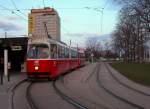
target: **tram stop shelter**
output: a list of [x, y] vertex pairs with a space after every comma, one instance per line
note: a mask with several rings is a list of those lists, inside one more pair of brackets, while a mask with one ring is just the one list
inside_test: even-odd
[[22, 66], [24, 63], [26, 59], [27, 46], [28, 38], [29, 37], [16, 37], [14, 38], [0, 38], [0, 71], [4, 71], [4, 49], [7, 49], [8, 51], [8, 55], [9, 71], [15, 72], [15, 71], [19, 72], [17, 71], [21, 71], [22, 67]]

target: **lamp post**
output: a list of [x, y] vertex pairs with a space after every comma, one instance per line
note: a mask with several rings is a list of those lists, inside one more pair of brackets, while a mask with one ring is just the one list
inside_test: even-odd
[[103, 11], [104, 13], [104, 8], [102, 8], [101, 13], [101, 35], [103, 31], [103, 13], [104, 15]]
[[104, 12], [104, 8], [97, 8], [85, 7], [86, 9], [90, 9], [101, 13], [101, 21], [100, 26], [101, 24], [100, 30], [102, 35], [103, 27], [103, 18]]

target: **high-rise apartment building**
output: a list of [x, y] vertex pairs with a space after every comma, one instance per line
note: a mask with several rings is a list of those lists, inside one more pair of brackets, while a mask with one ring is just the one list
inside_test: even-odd
[[47, 36], [49, 35], [52, 39], [60, 41], [60, 18], [57, 12], [52, 8], [47, 7], [49, 8], [39, 9], [32, 9], [31, 12], [28, 17], [29, 17], [28, 22], [29, 20], [28, 25], [28, 31], [29, 35], [33, 38], [31, 39], [41, 39], [49, 37]]

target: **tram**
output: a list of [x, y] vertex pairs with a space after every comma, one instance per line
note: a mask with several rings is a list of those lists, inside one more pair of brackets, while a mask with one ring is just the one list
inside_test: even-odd
[[49, 40], [41, 41], [33, 41], [32, 43], [28, 44], [27, 62], [27, 74], [28, 78], [43, 78], [54, 79], [58, 77], [58, 76], [78, 67], [85, 65], [84, 52], [79, 52], [78, 48], [72, 48], [66, 45], [65, 43], [56, 41], [51, 39], [47, 39]]

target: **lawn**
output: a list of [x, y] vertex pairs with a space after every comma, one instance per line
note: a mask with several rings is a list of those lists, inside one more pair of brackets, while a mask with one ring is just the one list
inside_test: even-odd
[[114, 62], [116, 63], [112, 63], [111, 66], [117, 70], [125, 76], [134, 81], [141, 84], [148, 86], [150, 86], [150, 64], [138, 63], [128, 63]]

